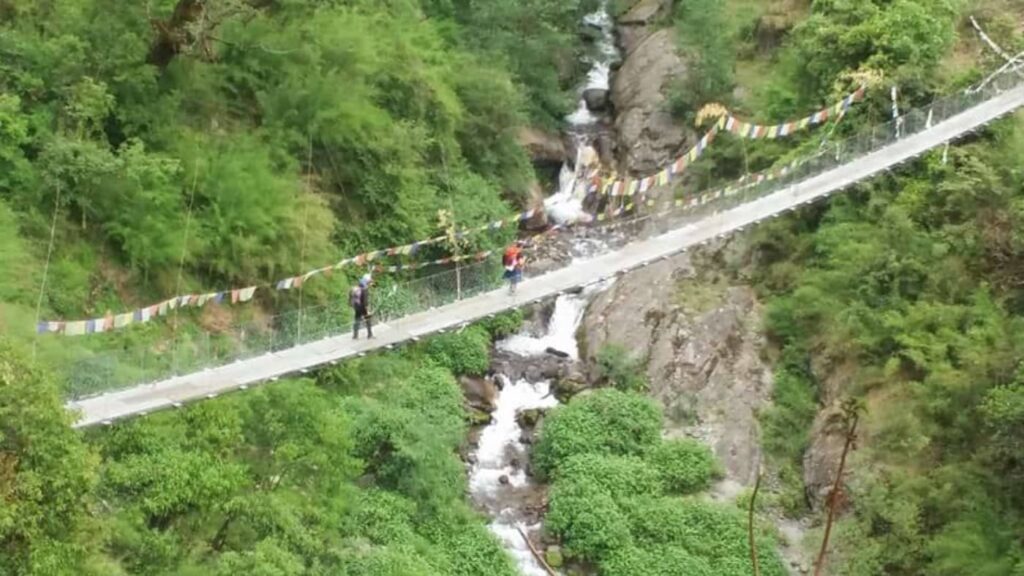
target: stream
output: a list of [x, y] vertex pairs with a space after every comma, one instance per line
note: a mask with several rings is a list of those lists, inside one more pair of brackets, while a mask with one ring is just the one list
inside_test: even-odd
[[[493, 520], [488, 526], [501, 540], [515, 561], [520, 573], [526, 576], [547, 576], [547, 572], [534, 557], [519, 531], [523, 531], [534, 540], [541, 527], [538, 510], [543, 508], [543, 490], [532, 484], [525, 470], [528, 454], [522, 440], [523, 430], [516, 418], [524, 410], [549, 409], [559, 404], [551, 392], [552, 380], [517, 378], [513, 380], [506, 375], [496, 374], [501, 387], [490, 423], [483, 428], [469, 474], [469, 488], [473, 502]], [[579, 88], [580, 97], [577, 108], [565, 120], [565, 132], [572, 140], [576, 153], [562, 165], [557, 189], [545, 202], [545, 209], [552, 222], [563, 224], [589, 220], [583, 204], [587, 193], [585, 180], [601, 167], [595, 147], [595, 137], [610, 123], [607, 116], [591, 110], [585, 96], [590, 90], [608, 95], [612, 62], [619, 56], [614, 37], [614, 25], [607, 9], [607, 0], [603, 0], [598, 10], [585, 16], [582, 25], [594, 38], [585, 59], [591, 67], [586, 80]], [[526, 362], [540, 362], [553, 351], [566, 355], [569, 362], [580, 361], [580, 350], [575, 336], [584, 316], [591, 290], [580, 294], [559, 296], [546, 326], [532, 334], [522, 333], [511, 336], [497, 343], [498, 352], [515, 356]], [[573, 258], [588, 257], [600, 248], [601, 241], [579, 239], [570, 248]]]
[[[499, 538], [514, 559], [522, 574], [529, 576], [548, 576], [533, 556], [518, 529], [533, 535], [541, 528], [538, 522], [531, 523], [530, 509], [541, 504], [536, 501], [538, 493], [525, 472], [528, 453], [521, 439], [523, 431], [516, 417], [522, 410], [547, 409], [559, 405], [554, 396], [549, 394], [552, 382], [545, 380], [531, 382], [524, 379], [513, 381], [502, 375], [496, 375], [502, 382], [491, 421], [480, 436], [474, 465], [470, 468], [469, 481], [470, 494], [475, 504], [486, 512], [492, 520], [489, 527]], [[547, 354], [549, 348], [568, 354], [571, 359], [578, 359], [579, 353], [575, 335], [584, 313], [589, 294], [559, 296], [555, 304], [554, 310], [542, 335], [517, 334], [497, 343], [498, 349], [526, 358], [534, 358]]]
[[[559, 405], [551, 393], [552, 381], [545, 379], [510, 378], [506, 375], [496, 373], [495, 378], [500, 385], [491, 422], [482, 430], [469, 472], [469, 488], [472, 501], [492, 519], [488, 527], [501, 541], [524, 576], [547, 576], [547, 572], [534, 557], [519, 530], [533, 536], [541, 529], [538, 510], [543, 509], [543, 490], [533, 485], [526, 472], [528, 453], [522, 437], [524, 432], [516, 418], [522, 411], [538, 409], [545, 410]], [[545, 209], [550, 219], [559, 225], [588, 221], [583, 205], [586, 194], [586, 180], [601, 167], [595, 147], [595, 138], [609, 123], [609, 116], [590, 110], [585, 95], [589, 91], [609, 92], [612, 63], [620, 56], [614, 38], [614, 23], [607, 10], [608, 0], [603, 0], [598, 10], [584, 17], [582, 26], [592, 32], [594, 38], [585, 60], [590, 66], [586, 81], [578, 88], [579, 98], [576, 110], [566, 118], [566, 132], [575, 145], [576, 158], [566, 160], [561, 169], [558, 188], [545, 202]], [[572, 362], [580, 360], [576, 332], [582, 320], [591, 291], [558, 297], [546, 326], [532, 334], [525, 332], [511, 336], [496, 344], [497, 351], [519, 357], [525, 362], [539, 363], [553, 351], [567, 356], [566, 360]], [[577, 239], [570, 249], [574, 258], [588, 257], [601, 248], [599, 239]]]
[[608, 0], [602, 0], [599, 9], [583, 18], [582, 27], [596, 31], [597, 35], [585, 60], [590, 66], [585, 82], [578, 89], [579, 97], [576, 110], [567, 117], [565, 131], [575, 144], [576, 156], [571, 162], [567, 159], [560, 171], [558, 190], [545, 201], [545, 209], [550, 219], [560, 225], [589, 220], [589, 215], [583, 210], [583, 201], [586, 195], [586, 180], [600, 168], [600, 161], [595, 146], [595, 137], [609, 121], [608, 115], [592, 111], [588, 105], [585, 95], [588, 91], [599, 91], [609, 95], [612, 64], [619, 58], [619, 50], [615, 43], [614, 23], [608, 11]]

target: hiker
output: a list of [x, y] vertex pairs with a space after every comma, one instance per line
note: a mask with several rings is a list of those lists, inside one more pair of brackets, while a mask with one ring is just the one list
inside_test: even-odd
[[370, 302], [369, 293], [369, 289], [372, 282], [372, 278], [368, 273], [360, 279], [357, 286], [352, 287], [349, 296], [349, 303], [354, 312], [354, 319], [353, 338], [357, 340], [361, 321], [365, 320], [368, 339], [373, 339], [371, 320], [372, 316], [369, 311]]
[[523, 241], [517, 241], [516, 243], [508, 247], [505, 252], [503, 258], [503, 265], [505, 269], [504, 278], [509, 281], [509, 294], [516, 294], [517, 284], [522, 280], [523, 266], [526, 260], [521, 250], [525, 244]]

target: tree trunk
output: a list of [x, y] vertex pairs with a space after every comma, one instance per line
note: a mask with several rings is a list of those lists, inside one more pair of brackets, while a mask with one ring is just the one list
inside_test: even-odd
[[843, 450], [833, 486], [829, 495], [828, 514], [824, 535], [815, 566], [814, 576], [821, 576], [826, 558], [827, 549], [842, 488], [842, 479], [848, 454], [856, 438], [856, 430], [858, 423], [859, 417], [855, 412], [851, 418], [847, 431]]
[[152, 20], [151, 23], [158, 35], [156, 39], [150, 47], [147, 62], [162, 69], [169, 65], [176, 55], [179, 54], [186, 41], [186, 27], [199, 19], [204, 11], [203, 0], [179, 0], [170, 18], [166, 20]]

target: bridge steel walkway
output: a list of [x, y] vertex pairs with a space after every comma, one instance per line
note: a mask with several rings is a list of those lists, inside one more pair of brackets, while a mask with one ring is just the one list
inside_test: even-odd
[[1024, 106], [1024, 84], [1008, 90], [938, 123], [924, 131], [905, 137], [875, 151], [767, 195], [658, 236], [634, 242], [619, 249], [527, 280], [521, 284], [515, 297], [509, 296], [506, 289], [499, 289], [375, 327], [376, 339], [353, 340], [349, 334], [330, 338], [226, 365], [69, 403], [67, 408], [78, 413], [77, 427], [108, 424], [116, 420], [141, 415], [276, 380], [281, 377], [304, 373], [313, 368], [397, 345], [472, 322], [500, 312], [583, 287], [672, 255], [838, 191], [918, 156]]

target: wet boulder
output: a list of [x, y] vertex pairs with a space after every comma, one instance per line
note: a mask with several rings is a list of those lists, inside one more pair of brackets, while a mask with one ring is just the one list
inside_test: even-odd
[[531, 429], [536, 426], [545, 413], [544, 409], [529, 409], [518, 412], [516, 419], [518, 424], [525, 429]]
[[496, 400], [498, 393], [498, 389], [493, 378], [484, 378], [464, 376], [459, 378], [459, 384], [462, 389], [466, 404], [468, 408], [490, 413], [496, 408]]
[[556, 398], [563, 404], [569, 402], [572, 398], [586, 389], [588, 385], [585, 377], [577, 373], [567, 375], [555, 384], [553, 392]]
[[602, 112], [607, 111], [610, 103], [610, 91], [602, 88], [589, 88], [583, 91], [583, 98], [589, 110], [593, 112]]

